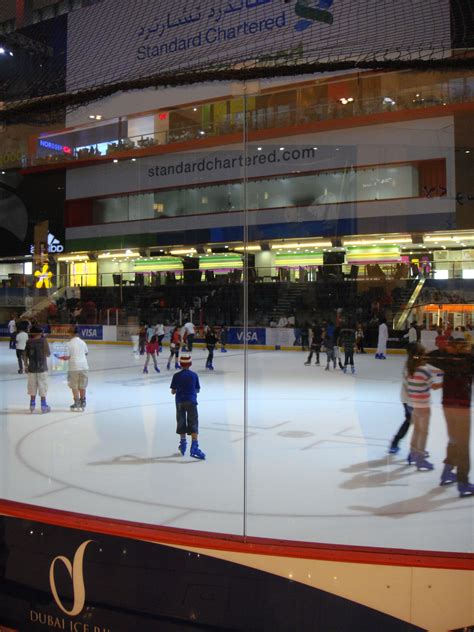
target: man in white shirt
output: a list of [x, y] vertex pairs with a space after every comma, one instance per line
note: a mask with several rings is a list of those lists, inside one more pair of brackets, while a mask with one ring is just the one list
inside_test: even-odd
[[15, 349], [16, 336], [17, 330], [15, 316], [15, 314], [11, 314], [11, 319], [8, 323], [8, 330], [10, 338], [9, 347], [9, 349]]
[[16, 336], [16, 352], [18, 363], [18, 373], [21, 374], [27, 371], [26, 362], [26, 355], [25, 350], [28, 339], [28, 335], [24, 329], [20, 324], [20, 329]]
[[187, 349], [191, 354], [193, 345], [195, 332], [195, 328], [194, 324], [190, 321], [189, 321], [184, 324], [184, 334], [183, 338], [186, 343]]
[[416, 344], [418, 339], [418, 333], [416, 327], [416, 323], [417, 322], [413, 321], [410, 326], [410, 327], [408, 331], [403, 337], [404, 338], [408, 338], [408, 342], [409, 346], [412, 345]]
[[88, 383], [88, 372], [89, 368], [87, 359], [88, 351], [86, 343], [79, 337], [80, 331], [80, 327], [75, 327], [73, 336], [68, 343], [68, 348], [67, 355], [60, 358], [69, 361], [68, 374], [68, 384], [71, 389], [73, 394], [74, 402], [70, 407], [71, 411], [83, 411], [86, 406], [86, 390]]

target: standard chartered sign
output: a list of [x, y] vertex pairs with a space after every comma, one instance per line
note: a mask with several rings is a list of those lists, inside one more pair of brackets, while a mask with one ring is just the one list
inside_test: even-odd
[[251, 146], [246, 154], [239, 150], [226, 149], [219, 151], [187, 152], [179, 154], [168, 154], [137, 159], [136, 162], [123, 161], [90, 167], [79, 168], [67, 171], [67, 199], [76, 199], [84, 197], [85, 190], [89, 197], [152, 190], [213, 182], [239, 180], [245, 177], [260, 177], [309, 172], [333, 168], [341, 168], [348, 164], [354, 164], [354, 146], [341, 146], [336, 154], [331, 146], [289, 145], [284, 146]]
[[[383, 9], [383, 3], [372, 2], [369, 20], [365, 3], [356, 3], [352, 0], [159, 0], [104, 0], [97, 4], [68, 14], [68, 45], [67, 76], [68, 90], [98, 83], [130, 79], [164, 71], [191, 68], [208, 63], [221, 62], [232, 64], [248, 61], [254, 62], [294, 56], [294, 50], [304, 61], [374, 56], [374, 51], [381, 51], [381, 57], [392, 52], [399, 57], [406, 54], [412, 56], [424, 49], [433, 51], [450, 45], [449, 2], [441, 3], [433, 14], [428, 1], [423, 9], [411, 0], [396, 0], [388, 12]], [[420, 32], [413, 33], [414, 11], [421, 25]], [[84, 34], [97, 45], [85, 46]]]

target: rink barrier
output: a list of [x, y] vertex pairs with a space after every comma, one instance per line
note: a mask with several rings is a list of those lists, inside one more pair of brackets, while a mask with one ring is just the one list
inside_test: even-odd
[[[260, 350], [295, 351], [302, 352], [301, 337], [301, 329], [295, 328], [276, 328], [250, 327], [246, 330], [242, 327], [228, 327], [226, 348], [241, 350], [245, 348]], [[86, 325], [79, 325], [81, 329], [81, 337], [88, 343], [103, 344], [133, 345], [132, 337], [137, 335], [137, 326], [115, 325], [102, 325], [88, 324]], [[50, 340], [63, 341], [70, 338], [75, 325], [44, 325], [43, 329]], [[387, 349], [387, 354], [406, 354], [405, 344], [398, 339], [388, 339], [392, 346]], [[435, 332], [423, 331], [421, 341], [429, 352], [433, 348]], [[198, 348], [205, 348], [205, 341], [198, 333], [195, 338], [194, 345]], [[169, 346], [169, 335], [172, 328], [166, 325], [163, 346]], [[6, 335], [6, 326], [0, 325], [0, 340], [10, 340]], [[368, 353], [375, 353], [375, 347], [365, 347]]]
[[290, 558], [375, 565], [470, 571], [474, 570], [474, 554], [452, 552], [409, 550], [403, 549], [306, 542], [192, 530], [135, 522], [112, 518], [106, 518], [56, 509], [51, 509], [5, 499], [0, 501], [0, 515], [14, 517], [67, 528], [87, 531], [174, 546], [179, 546], [238, 553], [250, 553], [256, 555], [286, 557]]

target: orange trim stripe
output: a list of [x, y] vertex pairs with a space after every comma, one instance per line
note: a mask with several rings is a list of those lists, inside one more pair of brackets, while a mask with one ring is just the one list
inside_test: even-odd
[[0, 500], [0, 513], [5, 516], [34, 521], [67, 528], [90, 531], [114, 536], [152, 542], [159, 544], [208, 549], [241, 553], [339, 562], [411, 567], [421, 567], [458, 570], [474, 570], [474, 554], [430, 551], [415, 551], [399, 549], [308, 543], [296, 541], [249, 537], [226, 534], [187, 530], [92, 516], [55, 509], [49, 509], [9, 500]]

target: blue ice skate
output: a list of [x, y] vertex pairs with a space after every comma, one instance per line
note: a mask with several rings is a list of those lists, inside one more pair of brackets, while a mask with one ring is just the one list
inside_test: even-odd
[[144, 374], [148, 374], [148, 368], [146, 367], [144, 367], [143, 372]]
[[179, 452], [184, 456], [186, 452], [187, 445], [186, 438], [181, 438], [178, 448]]
[[442, 474], [441, 473], [440, 486], [450, 485], [449, 484], [457, 482], [457, 474], [453, 470], [453, 466], [445, 464]]
[[156, 366], [154, 368], [157, 373], [160, 373], [160, 368], [159, 370], [158, 366], [154, 365]]
[[42, 400], [41, 405], [41, 411], [43, 414], [48, 413], [49, 413], [51, 409], [49, 405], [48, 405], [45, 400], [44, 403]]
[[474, 495], [474, 484], [467, 482], [465, 483], [458, 483], [458, 489], [460, 498], [461, 497], [465, 497]]
[[190, 452], [190, 456], [197, 459], [204, 460], [205, 460], [206, 456], [200, 449], [197, 441], [193, 440], [191, 445]]

